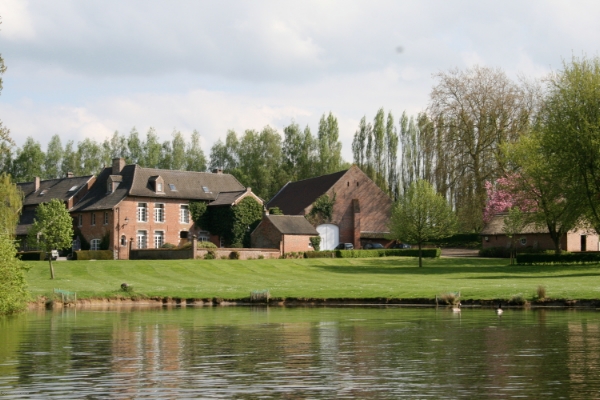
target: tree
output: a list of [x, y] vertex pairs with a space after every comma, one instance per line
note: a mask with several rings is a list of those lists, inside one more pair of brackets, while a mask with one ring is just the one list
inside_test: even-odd
[[[41, 204], [37, 207], [33, 225], [28, 233], [28, 241], [32, 247], [37, 247], [49, 254], [52, 250], [70, 247], [72, 243], [73, 231], [73, 221], [65, 205], [59, 199], [52, 199], [50, 202]], [[55, 278], [52, 262], [52, 257], [48, 256], [51, 278]]]
[[44, 166], [44, 171], [43, 175], [45, 179], [55, 179], [61, 177], [61, 165], [63, 157], [63, 149], [60, 137], [58, 134], [53, 135], [48, 144], [46, 154]]
[[206, 158], [200, 144], [200, 135], [197, 130], [194, 130], [191, 137], [191, 140], [186, 150], [186, 165], [185, 170], [190, 171], [196, 171], [201, 172], [206, 171]]
[[600, 59], [596, 57], [592, 59], [573, 57], [570, 63], [564, 63], [563, 70], [551, 75], [547, 82], [545, 100], [541, 110], [540, 121], [541, 144], [543, 156], [552, 161], [552, 168], [556, 176], [561, 176], [561, 187], [568, 203], [583, 204], [585, 216], [599, 233], [600, 231], [600, 107]]
[[319, 164], [318, 173], [320, 175], [328, 174], [339, 171], [342, 166], [341, 150], [342, 146], [339, 140], [339, 130], [337, 118], [330, 112], [327, 116], [323, 115], [320, 120], [319, 124], [318, 137]]
[[161, 152], [162, 150], [159, 138], [154, 128], [149, 128], [144, 145], [144, 152], [145, 156], [142, 165], [147, 168], [159, 168], [161, 160]]
[[32, 137], [28, 137], [25, 142], [22, 148], [17, 150], [17, 155], [13, 162], [13, 167], [12, 172], [14, 180], [18, 182], [32, 181], [36, 177], [41, 177], [43, 174], [42, 168], [45, 161], [45, 155], [41, 148], [40, 143], [35, 141]]
[[138, 134], [137, 128], [133, 127], [127, 139], [127, 145], [128, 153], [125, 157], [129, 163], [134, 164], [138, 164], [142, 162], [143, 158], [143, 146]]
[[0, 235], [14, 236], [17, 225], [19, 221], [22, 208], [23, 194], [11, 180], [10, 175], [3, 173], [0, 176], [0, 198], [4, 199], [4, 201], [0, 203]]
[[186, 163], [186, 145], [185, 140], [182, 134], [178, 131], [174, 131], [172, 134], [173, 139], [172, 139], [171, 170], [184, 170]]
[[527, 223], [526, 215], [517, 207], [513, 207], [509, 209], [508, 215], [504, 219], [503, 232], [510, 240], [510, 263], [511, 265], [515, 263], [516, 253], [516, 236], [522, 232]]
[[456, 217], [447, 201], [439, 194], [435, 190], [431, 184], [424, 180], [419, 180], [412, 183], [405, 194], [400, 196], [393, 208], [389, 226], [390, 232], [390, 238], [406, 242], [417, 243], [419, 250], [419, 267], [422, 267], [422, 246], [424, 242], [450, 236], [456, 232]]

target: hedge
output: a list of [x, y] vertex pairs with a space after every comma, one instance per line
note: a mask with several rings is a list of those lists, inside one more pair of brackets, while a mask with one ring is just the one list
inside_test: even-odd
[[580, 263], [600, 263], [600, 252], [583, 252], [579, 253], [563, 253], [559, 255], [553, 254], [517, 254], [517, 264], [533, 265], [534, 264], [557, 264]]
[[[386, 257], [419, 257], [419, 249], [373, 249], [371, 250], [336, 250], [335, 253], [337, 258], [363, 258]], [[427, 248], [422, 250], [422, 257], [429, 258], [438, 258], [441, 254], [441, 249], [437, 248]]]
[[336, 251], [310, 251], [304, 253], [304, 258], [335, 258], [336, 256]]
[[113, 251], [109, 250], [82, 250], [78, 251], [73, 251], [73, 260], [114, 260], [114, 255]]
[[19, 252], [17, 253], [17, 257], [24, 261], [43, 261], [45, 258], [45, 252], [41, 251], [30, 251], [28, 252]]

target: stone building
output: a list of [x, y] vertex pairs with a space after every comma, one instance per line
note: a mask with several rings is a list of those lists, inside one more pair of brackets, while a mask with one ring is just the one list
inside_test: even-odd
[[352, 243], [356, 249], [361, 248], [368, 243], [380, 243], [386, 246], [391, 242], [384, 236], [389, 233], [388, 224], [391, 214], [393, 200], [384, 192], [357, 166], [353, 165], [350, 169], [318, 177], [287, 183], [267, 204], [268, 209], [277, 207], [286, 215], [299, 215], [304, 216], [309, 214], [316, 200], [323, 195], [327, 195], [330, 199], [334, 199], [333, 210], [330, 220], [317, 225], [316, 229], [321, 237], [321, 250], [328, 250], [333, 249], [340, 243]]
[[270, 215], [267, 213], [259, 224], [251, 234], [251, 247], [256, 248], [275, 248], [280, 250], [281, 254], [292, 252], [305, 252], [313, 249], [310, 243], [310, 237], [318, 236], [319, 234], [315, 228], [303, 216], [281, 215]]

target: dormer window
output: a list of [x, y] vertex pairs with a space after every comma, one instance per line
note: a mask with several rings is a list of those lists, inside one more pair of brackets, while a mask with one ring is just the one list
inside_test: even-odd
[[78, 185], [75, 185], [71, 187], [68, 192], [72, 192], [76, 190], [78, 187]]
[[169, 187], [171, 191], [177, 191], [177, 190], [174, 184], [169, 184]]
[[110, 175], [107, 181], [107, 193], [112, 193], [118, 188], [119, 184], [122, 180], [122, 176], [118, 175]]
[[160, 194], [164, 194], [164, 181], [162, 177], [158, 175], [159, 176], [153, 176], [149, 178], [149, 181], [150, 187], [154, 189], [155, 193]]
[[47, 192], [47, 190], [42, 190], [39, 194], [38, 196], [42, 196], [46, 194]]
[[156, 184], [156, 191], [159, 192], [163, 192], [163, 184], [158, 182]]
[[202, 188], [205, 194], [206, 193], [211, 193], [208, 187], [204, 186], [202, 186]]

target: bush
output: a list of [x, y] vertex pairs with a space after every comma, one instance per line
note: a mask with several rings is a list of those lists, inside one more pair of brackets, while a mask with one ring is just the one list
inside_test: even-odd
[[536, 264], [549, 264], [588, 263], [600, 263], [600, 252], [592, 252], [570, 253], [555, 254], [548, 254], [544, 253], [540, 254], [517, 254], [517, 264], [533, 265]]
[[336, 256], [336, 251], [331, 250], [333, 251], [313, 251], [305, 252], [304, 254], [304, 258], [335, 258]]
[[30, 251], [28, 252], [20, 252], [16, 254], [18, 258], [24, 261], [43, 261], [45, 257], [45, 252], [39, 251]]
[[160, 247], [163, 249], [173, 249], [177, 247], [176, 245], [169, 243], [165, 243]]
[[[371, 250], [336, 250], [336, 258], [364, 258], [387, 257], [419, 257], [419, 249], [373, 249]], [[438, 258], [441, 254], [441, 249], [437, 248], [429, 248], [425, 249], [422, 249], [422, 257], [427, 258]]]
[[[207, 241], [198, 241], [197, 244], [197, 248], [200, 249], [216, 249], [217, 247], [214, 243]], [[190, 245], [191, 247], [191, 244]]]
[[235, 260], [239, 260], [240, 258], [240, 253], [237, 251], [231, 251], [229, 255], [229, 259]]
[[204, 257], [204, 259], [208, 260], [212, 260], [216, 258], [216, 252], [213, 250], [208, 250]]
[[289, 252], [284, 254], [279, 258], [286, 259], [294, 259], [305, 258], [304, 252]]
[[321, 237], [319, 236], [314, 236], [309, 238], [310, 243], [315, 251], [319, 251], [320, 249]]
[[113, 251], [109, 250], [81, 250], [73, 252], [73, 260], [91, 260], [93, 259], [98, 260], [114, 260], [114, 255]]
[[509, 301], [509, 304], [522, 305], [526, 305], [527, 303], [527, 301], [525, 297], [521, 294], [517, 294], [512, 296]]
[[478, 252], [480, 257], [495, 258], [510, 258], [510, 248], [504, 247], [491, 247], [489, 248], [482, 249]]
[[542, 285], [538, 285], [537, 290], [537, 298], [541, 300], [542, 300], [546, 298], [546, 287]]
[[234, 242], [236, 243], [232, 243], [230, 247], [233, 248], [244, 248], [243, 244], [239, 242]]

